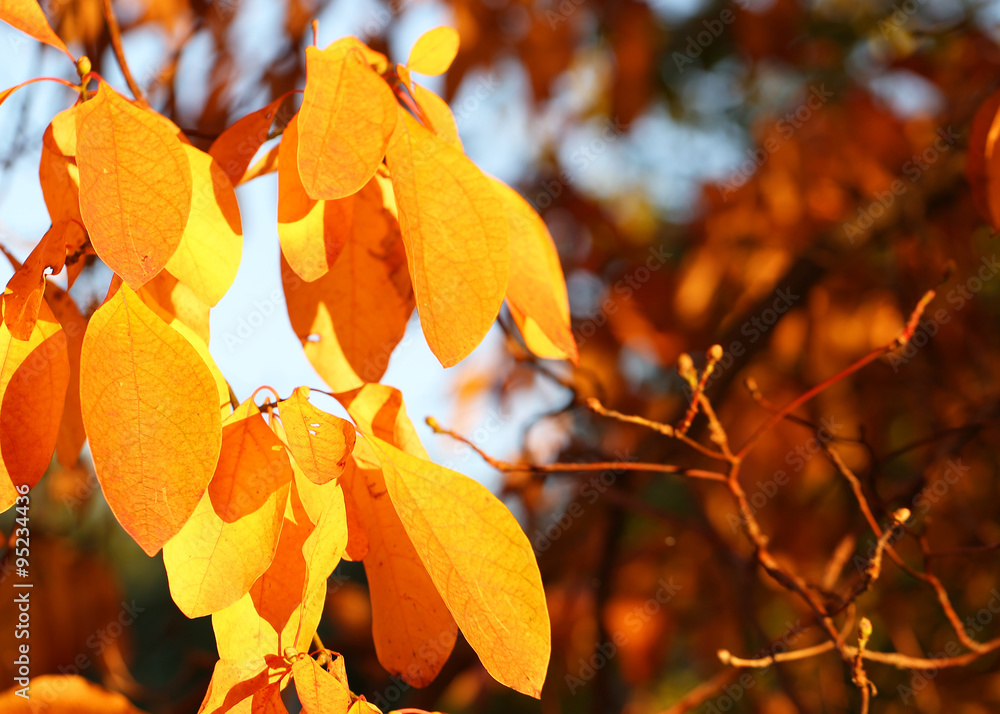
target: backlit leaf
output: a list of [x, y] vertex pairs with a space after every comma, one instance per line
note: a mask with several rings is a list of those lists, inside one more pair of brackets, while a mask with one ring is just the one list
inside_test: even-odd
[[291, 667], [297, 695], [305, 714], [337, 714], [346, 713], [351, 703], [351, 694], [335, 676], [325, 670], [311, 657], [298, 658]]
[[199, 617], [228, 607], [244, 596], [272, 562], [281, 529], [292, 471], [285, 449], [270, 429], [252, 401], [247, 399], [224, 423], [221, 452], [214, 476], [193, 514], [177, 535], [164, 545], [164, 561], [174, 602], [188, 617]]
[[37, 0], [0, 0], [0, 19], [39, 41], [49, 45], [63, 52], [75, 63], [75, 60], [64, 43], [52, 29], [47, 20]]
[[240, 119], [220, 134], [211, 145], [208, 152], [218, 163], [233, 185], [240, 184], [254, 156], [267, 139], [285, 101], [292, 93], [286, 93], [266, 106]]
[[356, 437], [353, 423], [328, 414], [312, 405], [308, 400], [309, 387], [300, 387], [295, 390], [291, 396], [280, 404], [279, 410], [289, 447], [296, 461], [308, 478], [316, 484], [324, 484], [341, 475], [354, 446]]
[[430, 348], [445, 367], [452, 366], [466, 356], [480, 343], [495, 319], [507, 287], [509, 265], [508, 220], [492, 184], [466, 156], [421, 125], [401, 109], [400, 123], [390, 143], [387, 155], [411, 277], [422, 327]]
[[428, 31], [419, 38], [411, 50], [407, 63], [407, 68], [411, 71], [427, 75], [439, 75], [445, 73], [452, 63], [458, 52], [460, 41], [459, 33], [453, 27], [441, 26]]
[[464, 150], [459, 134], [455, 118], [449, 106], [443, 99], [433, 92], [415, 83], [413, 90], [413, 96], [437, 136], [460, 151]]
[[165, 266], [180, 244], [191, 208], [192, 184], [190, 163], [182, 143], [163, 121], [151, 112], [134, 106], [102, 82], [96, 95], [85, 104], [86, 110], [77, 114], [77, 163], [80, 174], [80, 204], [82, 216], [97, 254], [134, 289], [141, 287]]
[[296, 152], [299, 144], [298, 117], [294, 117], [285, 130], [279, 151], [278, 186], [278, 231], [282, 252], [291, 267], [303, 280], [314, 281], [322, 277], [334, 264], [343, 249], [349, 233], [354, 203], [350, 197], [332, 201], [318, 201], [310, 198], [302, 184], [296, 162]]
[[200, 301], [211, 307], [215, 305], [228, 290], [236, 276], [242, 255], [242, 225], [234, 188], [220, 165], [209, 155], [187, 144], [181, 144], [190, 164], [192, 187], [191, 208], [180, 242], [165, 267], [175, 277], [190, 288]]
[[363, 561], [369, 586], [372, 608], [372, 633], [379, 661], [386, 670], [415, 686], [426, 686], [437, 676], [453, 649], [457, 634], [457, 626], [408, 536], [388, 496], [377, 456], [366, 441], [359, 440], [356, 451], [357, 460], [352, 462], [343, 480], [367, 536], [368, 549]]
[[280, 688], [280, 682], [289, 669], [287, 665], [275, 656], [266, 658], [262, 656], [258, 658], [247, 658], [243, 660], [229, 660], [224, 658], [216, 663], [205, 699], [198, 710], [199, 714], [263, 714], [266, 703], [273, 700], [274, 687]]
[[56, 458], [67, 469], [77, 465], [82, 447], [86, 440], [86, 435], [82, 418], [80, 398], [80, 358], [87, 322], [68, 293], [49, 281], [46, 287], [45, 301], [61, 325], [66, 336], [69, 367], [69, 377], [64, 408], [59, 427], [56, 444]]
[[387, 492], [409, 537], [448, 608], [488, 672], [501, 683], [537, 698], [540, 694], [550, 655], [550, 626], [538, 567], [529, 541], [508, 509], [486, 488], [466, 476], [411, 455], [374, 436], [365, 438], [380, 459]]
[[328, 200], [342, 198], [356, 192], [369, 181], [382, 161], [389, 141], [397, 122], [397, 105], [391, 89], [370, 67], [355, 38], [343, 38], [322, 51], [312, 46], [306, 49], [306, 83], [299, 118], [298, 166], [303, 186], [311, 198]]
[[313, 283], [305, 283], [293, 275], [283, 274], [287, 306], [293, 329], [303, 342], [307, 356], [327, 383], [336, 390], [352, 389], [364, 382], [377, 382], [385, 372], [392, 352], [403, 336], [414, 306], [414, 299], [406, 267], [405, 251], [397, 222], [386, 202], [391, 200], [391, 185], [376, 178], [348, 200], [353, 203], [351, 222], [346, 228], [348, 236], [342, 253], [330, 270]]
[[[570, 327], [569, 306], [564, 276], [556, 249], [545, 223], [533, 208], [513, 189], [494, 179], [494, 184], [509, 219], [510, 233], [510, 278], [507, 290], [507, 297], [530, 350], [543, 357], [577, 360], [577, 350]], [[538, 340], [532, 327], [521, 327], [533, 323], [547, 340]]]
[[161, 319], [125, 284], [93, 314], [84, 339], [81, 358], [81, 398], [83, 418], [94, 459], [95, 470], [109, 505], [121, 524], [150, 556], [181, 529], [199, 502], [216, 468], [222, 441], [221, 416], [215, 379], [193, 345]]
[[65, 401], [69, 375], [66, 334], [48, 306], [43, 302], [39, 309], [38, 319], [27, 341], [15, 339], [4, 325], [0, 325], [0, 512], [14, 504], [18, 494], [14, 487], [22, 485], [33, 487], [45, 472], [51, 462]]

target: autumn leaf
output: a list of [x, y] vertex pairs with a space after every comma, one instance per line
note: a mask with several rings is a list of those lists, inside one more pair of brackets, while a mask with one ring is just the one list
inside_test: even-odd
[[74, 221], [65, 220], [54, 224], [42, 238], [8, 282], [3, 297], [3, 322], [14, 337], [21, 340], [29, 339], [37, 318], [46, 283], [46, 271], [51, 269], [51, 274], [58, 274], [63, 268], [68, 248], [73, 252], [81, 246], [87, 238], [82, 225]]
[[355, 423], [359, 431], [374, 435], [384, 440], [414, 456], [429, 460], [429, 455], [421, 443], [415, 428], [406, 411], [402, 394], [398, 389], [382, 384], [368, 384], [361, 388], [335, 394], [335, 398], [343, 405]]
[[0, 324], [0, 511], [6, 511], [18, 497], [17, 486], [34, 487], [50, 465], [63, 412], [70, 371], [65, 333], [48, 306], [43, 302], [39, 308], [38, 318], [27, 341], [15, 339], [5, 325]]
[[249, 399], [238, 407], [223, 425], [222, 446], [218, 465], [206, 492], [194, 512], [177, 535], [164, 545], [164, 561], [174, 602], [189, 617], [199, 617], [228, 607], [243, 597], [271, 564], [277, 545], [293, 473], [285, 448], [267, 425], [253, 401]]
[[338, 679], [324, 669], [312, 657], [307, 656], [298, 658], [293, 664], [292, 673], [297, 694], [305, 714], [337, 714], [347, 711], [351, 703], [351, 694]]
[[309, 387], [301, 387], [296, 389], [290, 397], [281, 402], [279, 409], [289, 447], [296, 461], [308, 478], [316, 484], [324, 484], [338, 477], [343, 471], [356, 439], [354, 426], [346, 420], [330, 415], [315, 407], [309, 401]]
[[389, 146], [387, 155], [411, 277], [422, 327], [430, 348], [445, 367], [452, 366], [469, 354], [482, 340], [495, 319], [507, 287], [509, 264], [508, 221], [492, 184], [466, 156], [419, 124], [408, 114], [400, 110], [400, 122]]
[[[279, 540], [272, 563], [253, 585], [248, 593], [235, 604], [213, 614], [212, 619], [220, 658], [236, 661], [281, 653], [290, 646], [301, 652], [307, 650], [321, 618], [326, 592], [326, 579], [317, 582], [313, 574], [313, 586], [306, 589], [311, 577], [310, 566], [305, 554], [305, 545], [316, 526], [305, 507], [299, 492], [310, 485], [326, 490], [325, 494], [333, 498], [340, 489], [335, 483], [320, 487], [310, 483], [293, 462], [293, 470], [297, 473], [292, 481]], [[315, 563], [317, 573], [328, 561]], [[315, 515], [317, 522], [323, 517], [320, 513]]]
[[210, 340], [210, 307], [201, 300], [187, 284], [181, 282], [165, 268], [155, 277], [144, 285], [138, 293], [147, 305], [154, 306], [164, 313], [161, 317], [170, 324], [176, 322], [185, 326], [192, 332], [207, 346]]
[[[577, 360], [577, 350], [570, 326], [569, 304], [565, 282], [557, 251], [545, 223], [533, 208], [513, 189], [494, 179], [494, 185], [500, 197], [509, 220], [510, 230], [510, 278], [506, 295], [529, 349], [540, 357]], [[544, 341], [535, 338], [538, 331], [545, 337]]]
[[322, 51], [314, 47], [306, 48], [306, 84], [299, 116], [298, 168], [304, 188], [311, 198], [329, 200], [346, 197], [358, 191], [372, 178], [385, 155], [387, 145], [397, 123], [397, 104], [391, 88], [371, 69], [355, 38], [343, 38]]
[[413, 96], [429, 124], [429, 128], [441, 139], [458, 150], [464, 151], [462, 142], [459, 136], [456, 120], [448, 104], [436, 94], [418, 84], [413, 85]]
[[283, 255], [292, 269], [305, 281], [315, 281], [327, 273], [334, 264], [343, 249], [349, 235], [354, 203], [350, 197], [331, 201], [317, 201], [308, 196], [300, 178], [296, 157], [299, 140], [297, 115], [291, 121], [285, 131], [279, 148], [278, 171], [278, 233]]
[[968, 155], [966, 163], [966, 172], [974, 201], [981, 215], [996, 229], [1000, 226], [1000, 152], [996, 141], [1000, 135], [1000, 91], [995, 91], [978, 108], [971, 124]]
[[412, 544], [457, 623], [489, 673], [501, 683], [530, 696], [539, 697], [551, 653], [550, 627], [541, 580], [531, 545], [509, 510], [480, 484], [460, 474], [407, 453], [375, 436], [365, 438], [377, 454], [382, 467], [386, 490]]
[[68, 293], [50, 281], [46, 285], [45, 301], [62, 327], [67, 339], [67, 351], [69, 367], [69, 377], [64, 407], [56, 440], [56, 456], [60, 464], [68, 469], [76, 467], [86, 436], [82, 418], [80, 398], [80, 358], [87, 322]]
[[191, 208], [192, 190], [191, 168], [186, 151], [174, 132], [154, 114], [131, 104], [102, 82], [95, 96], [83, 105], [86, 109], [77, 113], [77, 162], [80, 178], [80, 204], [82, 217], [97, 254], [134, 289], [139, 288], [163, 269], [180, 244]]
[[222, 441], [221, 417], [215, 380], [194, 346], [156, 315], [128, 286], [123, 285], [93, 314], [84, 339], [81, 357], [81, 397], [83, 420], [90, 443], [96, 473], [110, 507], [126, 530], [150, 556], [179, 531], [199, 502], [216, 468]]
[[426, 686], [435, 679], [451, 653], [457, 636], [457, 626], [408, 536], [388, 496], [377, 456], [365, 440], [359, 440], [353, 460], [343, 480], [350, 497], [348, 503], [353, 507], [366, 535], [367, 550], [363, 559], [372, 605], [372, 633], [379, 662], [388, 671], [415, 686]]
[[75, 63], [75, 59], [64, 43], [52, 29], [47, 20], [37, 0], [0, 0], [0, 18], [17, 29], [39, 41], [49, 45], [61, 51]]
[[345, 227], [347, 237], [343, 252], [328, 272], [313, 283], [306, 283], [283, 268], [286, 303], [293, 329], [302, 342], [307, 356], [324, 380], [335, 390], [353, 389], [366, 382], [377, 382], [385, 372], [392, 352], [403, 337], [414, 306], [414, 299], [406, 267], [405, 251], [393, 211], [391, 184], [377, 176], [358, 193], [346, 200], [353, 203], [351, 222]]
[[266, 706], [274, 706], [275, 687], [280, 692], [281, 685], [290, 667], [276, 656], [249, 658], [241, 660], [220, 659], [215, 665], [206, 695], [199, 709], [199, 714], [262, 714], [267, 711]]
[[262, 145], [267, 141], [272, 126], [279, 117], [280, 111], [286, 100], [293, 93], [287, 92], [264, 107], [243, 117], [225, 130], [213, 142], [208, 152], [218, 163], [233, 185], [238, 185], [244, 177], [253, 158]]
[[19, 687], [14, 687], [0, 694], [0, 710], [8, 714], [36, 714], [41, 711], [47, 714], [142, 714], [141, 710], [137, 709], [121, 694], [109, 691], [77, 675], [55, 675], [50, 674], [34, 677], [30, 681], [30, 697], [24, 697], [17, 693]]
[[210, 307], [215, 305], [228, 291], [238, 273], [242, 252], [242, 225], [234, 188], [221, 166], [209, 155], [187, 144], [181, 144], [190, 164], [192, 187], [191, 207], [185, 228], [177, 248], [164, 267], [172, 275], [189, 287], [199, 300]]
[[451, 27], [441, 26], [428, 31], [419, 38], [412, 48], [406, 65], [410, 71], [428, 75], [439, 75], [446, 72], [454, 60], [458, 52], [460, 41], [459, 33]]

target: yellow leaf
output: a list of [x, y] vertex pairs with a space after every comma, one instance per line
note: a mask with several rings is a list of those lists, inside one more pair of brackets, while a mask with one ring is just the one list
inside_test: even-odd
[[372, 434], [417, 457], [429, 460], [429, 455], [422, 445], [415, 429], [407, 414], [401, 393], [398, 389], [380, 384], [368, 384], [359, 389], [334, 394], [338, 401], [343, 405], [361, 432]]
[[325, 484], [341, 475], [356, 440], [354, 426], [345, 420], [328, 414], [315, 407], [308, 401], [309, 387], [298, 387], [291, 396], [280, 404], [279, 410], [289, 447], [297, 463], [309, 479], [317, 484]]
[[397, 104], [391, 89], [371, 68], [365, 55], [358, 47], [359, 40], [345, 37], [324, 50], [313, 47], [306, 48], [306, 83], [299, 118], [300, 141], [297, 151], [299, 172], [307, 194], [314, 199], [330, 200], [346, 197], [360, 190], [374, 175], [385, 154], [386, 148], [397, 122]]
[[404, 528], [448, 608], [488, 672], [500, 682], [530, 696], [539, 697], [551, 653], [550, 626], [541, 579], [531, 545], [509, 510], [482, 485], [463, 475], [403, 452], [387, 442], [373, 436], [366, 438], [381, 462], [387, 492]]
[[191, 208], [192, 186], [190, 162], [180, 140], [157, 115], [132, 105], [102, 82], [96, 95], [83, 105], [86, 109], [77, 113], [77, 163], [80, 175], [80, 209], [93, 245], [99, 256], [135, 290], [162, 270], [180, 244]]
[[457, 634], [457, 626], [408, 536], [388, 496], [377, 457], [367, 442], [359, 440], [353, 460], [343, 480], [351, 495], [350, 502], [355, 509], [368, 537], [368, 550], [363, 559], [372, 605], [372, 633], [379, 661], [386, 670], [415, 686], [426, 686], [437, 676], [453, 649]]
[[411, 277], [422, 327], [430, 348], [445, 367], [452, 366], [469, 354], [482, 340], [495, 319], [507, 287], [509, 265], [508, 220], [492, 184], [466, 156], [421, 125], [407, 113], [401, 110], [400, 122], [389, 146], [387, 155]]
[[[577, 360], [577, 350], [570, 326], [569, 304], [564, 276], [554, 243], [544, 222], [534, 209], [513, 189], [494, 178], [493, 182], [509, 220], [510, 232], [510, 278], [507, 290], [507, 296], [529, 348], [541, 357]], [[539, 340], [535, 327], [546, 339]]]
[[415, 83], [413, 90], [413, 96], [428, 122], [432, 131], [440, 138], [460, 151], [464, 150], [459, 134], [455, 118], [448, 104], [443, 99], [433, 92]]
[[94, 313], [84, 338], [81, 357], [81, 399], [83, 420], [91, 448], [96, 472], [110, 507], [126, 530], [150, 556], [179, 531], [199, 502], [215, 470], [221, 447], [222, 434], [218, 392], [214, 377], [192, 344], [160, 318], [125, 284]]
[[296, 660], [291, 668], [297, 694], [305, 714], [337, 714], [346, 713], [351, 703], [351, 692], [333, 675], [324, 669], [311, 657], [306, 656]]
[[451, 65], [457, 55], [460, 43], [459, 33], [455, 29], [445, 26], [440, 26], [427, 32], [420, 37], [411, 50], [407, 63], [408, 70], [427, 75], [439, 75], [445, 73]]
[[339, 200], [319, 201], [310, 198], [302, 184], [296, 159], [297, 148], [299, 144], [298, 117], [293, 117], [285, 131], [279, 148], [278, 171], [278, 233], [283, 255], [291, 267], [303, 280], [314, 281], [325, 275], [334, 264], [343, 249], [349, 233], [354, 203], [350, 197]]
[[162, 319], [177, 329], [179, 323], [195, 335], [207, 346], [210, 339], [210, 308], [196, 296], [191, 288], [164, 269], [155, 277], [144, 285], [138, 293], [145, 303], [159, 313]]
[[290, 668], [277, 657], [259, 657], [240, 660], [228, 660], [224, 658], [216, 663], [205, 697], [199, 709], [199, 714], [256, 714], [265, 711], [265, 704], [273, 702], [276, 687], [279, 691], [282, 679]]
[[80, 211], [79, 188], [79, 172], [75, 160], [77, 148], [76, 117], [82, 105], [78, 104], [61, 112], [55, 116], [43, 135], [39, 172], [40, 181], [44, 199], [53, 223], [63, 220], [76, 220], [82, 225], [83, 221]]
[[272, 562], [283, 520], [292, 469], [284, 447], [270, 429], [252, 400], [247, 400], [224, 422], [221, 454], [212, 481], [191, 517], [177, 535], [164, 545], [164, 561], [174, 602], [189, 617], [199, 617], [228, 607], [244, 596]]
[[37, 0], [0, 0], [0, 18], [14, 27], [39, 41], [49, 45], [63, 52], [75, 63], [75, 59], [66, 47], [64, 43], [52, 29], [47, 20]]
[[[304, 553], [304, 547], [315, 527], [300, 497], [300, 485], [308, 480], [296, 474], [292, 482], [281, 531], [272, 563], [253, 585], [248, 593], [235, 604], [213, 614], [212, 619], [220, 658], [235, 661], [281, 654], [288, 647], [307, 652], [321, 617], [326, 594], [326, 579], [310, 585], [310, 565]], [[326, 484], [327, 494], [335, 497], [340, 489], [336, 484]], [[327, 565], [325, 561], [316, 563], [316, 572]], [[298, 468], [292, 461], [293, 471]]]
[[164, 267], [191, 290], [200, 301], [211, 307], [219, 301], [233, 283], [239, 268], [242, 251], [242, 230], [240, 214], [233, 186], [221, 166], [208, 154], [186, 144], [181, 144], [190, 164], [192, 185], [191, 208], [179, 245]]
[[42, 302], [37, 319], [28, 341], [14, 339], [5, 326], [0, 324], [0, 511], [8, 510], [18, 497], [17, 486], [33, 487], [45, 472], [51, 461], [63, 412], [70, 372], [65, 333], [48, 306]]
[[347, 240], [343, 252], [328, 272], [313, 283], [305, 283], [295, 274], [283, 268], [283, 280], [289, 317], [309, 359], [322, 377], [335, 390], [353, 389], [365, 382], [377, 382], [385, 372], [392, 352], [403, 336], [414, 306], [414, 299], [406, 267], [405, 251], [397, 222], [391, 211], [391, 185], [376, 178], [354, 196], [343, 200], [353, 202], [352, 221], [346, 226]]

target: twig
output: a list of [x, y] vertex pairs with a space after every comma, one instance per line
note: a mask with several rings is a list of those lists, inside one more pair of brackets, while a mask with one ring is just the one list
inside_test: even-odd
[[114, 53], [123, 75], [130, 90], [138, 103], [145, 107], [149, 108], [149, 103], [140, 87], [134, 78], [127, 64], [122, 44], [121, 31], [113, 10], [111, 0], [103, 0], [103, 9], [111, 43]]

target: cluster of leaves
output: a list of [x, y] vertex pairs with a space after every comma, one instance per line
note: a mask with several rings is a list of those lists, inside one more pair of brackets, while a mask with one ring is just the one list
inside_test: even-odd
[[[341, 559], [363, 562], [370, 583], [375, 647], [383, 667], [417, 687], [432, 682], [449, 656], [459, 628], [492, 676], [519, 692], [539, 697], [549, 658], [550, 628], [540, 576], [529, 541], [507, 508], [479, 483], [431, 462], [408, 418], [399, 391], [377, 384], [415, 306], [431, 349], [445, 367], [457, 363], [481, 343], [505, 299], [528, 344], [540, 356], [576, 359], [565, 286], [554, 246], [543, 221], [516, 191], [485, 175], [464, 155], [452, 115], [445, 101], [412, 80], [411, 73], [445, 73], [458, 50], [457, 32], [439, 27], [417, 41], [406, 64], [395, 65], [353, 37], [306, 51], [306, 81], [300, 109], [283, 121], [284, 96], [233, 124], [203, 153], [138, 93], [129, 101], [92, 70], [86, 56], [74, 61], [80, 78], [77, 103], [55, 116], [44, 135], [39, 175], [53, 225], [13, 276], [3, 296], [0, 510], [11, 507], [20, 487], [36, 485], [55, 452], [63, 466], [74, 467], [86, 440], [105, 499], [121, 525], [150, 557], [162, 550], [173, 600], [188, 617], [212, 616], [220, 658], [201, 711], [282, 711], [280, 691], [292, 681], [306, 712], [378, 711], [349, 689], [342, 659], [321, 647], [308, 656], [323, 609], [328, 578]], [[273, 171], [278, 173], [278, 225], [289, 314], [306, 353], [352, 421], [332, 415], [312, 404], [307, 386], [257, 406], [255, 395], [238, 404], [208, 350], [208, 312], [229, 290], [241, 260], [242, 230], [234, 186]], [[87, 318], [49, 277], [66, 271], [69, 286], [92, 254], [115, 272], [105, 302]], [[33, 0], [4, 3], [1, 19], [70, 55]], [[275, 132], [282, 140], [252, 168], [251, 159]]]

